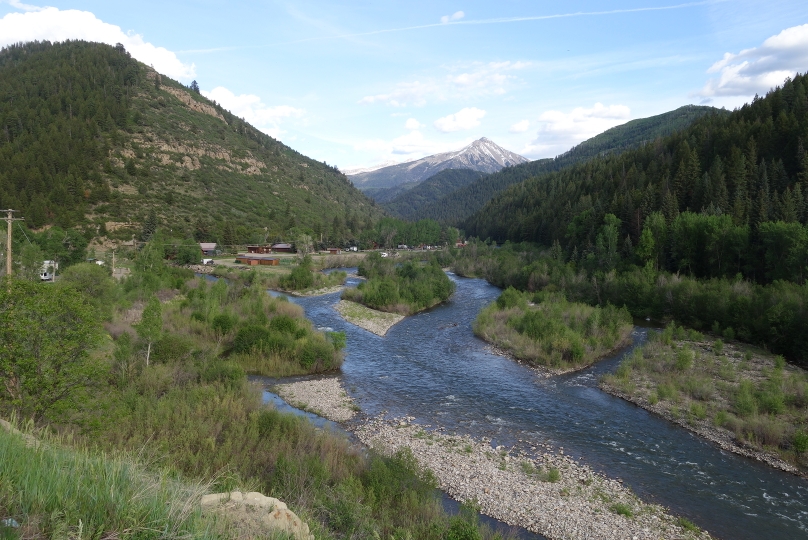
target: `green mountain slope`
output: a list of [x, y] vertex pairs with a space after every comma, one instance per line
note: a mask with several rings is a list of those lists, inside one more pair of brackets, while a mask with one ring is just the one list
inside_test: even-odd
[[399, 194], [388, 202], [383, 202], [382, 207], [390, 213], [405, 220], [417, 220], [417, 214], [419, 209], [483, 177], [485, 173], [469, 169], [446, 169], [436, 174], [414, 187]]
[[635, 120], [608, 130], [580, 144], [564, 154], [553, 159], [543, 159], [510, 167], [484, 177], [471, 184], [430, 203], [425, 204], [412, 213], [410, 219], [419, 219], [430, 218], [446, 223], [458, 224], [479, 210], [496, 194], [510, 186], [521, 182], [529, 178], [556, 171], [599, 155], [605, 155], [641, 145], [670, 134], [689, 125], [698, 118], [708, 114], [729, 114], [725, 111], [709, 107], [688, 105], [667, 113], [643, 119]]
[[808, 222], [808, 156], [802, 143], [808, 138], [808, 77], [800, 76], [730, 114], [711, 114], [698, 119], [688, 128], [638, 148], [581, 163], [528, 180], [503, 191], [462, 225], [469, 234], [498, 240], [533, 241], [549, 246], [555, 242], [576, 258], [607, 262], [619, 256], [673, 271], [682, 271], [698, 277], [733, 277], [738, 273], [759, 282], [784, 279], [802, 283], [808, 275]]
[[258, 237], [286, 235], [295, 227], [335, 241], [352, 236], [383, 214], [335, 168], [303, 156], [194, 92], [131, 58], [122, 47], [76, 41], [58, 44], [30, 43], [0, 50], [0, 197], [0, 207], [19, 209], [30, 227], [54, 224], [64, 227], [80, 226], [123, 239], [139, 233], [150, 213], [175, 234], [194, 234], [200, 240], [217, 240], [227, 243], [244, 242]]

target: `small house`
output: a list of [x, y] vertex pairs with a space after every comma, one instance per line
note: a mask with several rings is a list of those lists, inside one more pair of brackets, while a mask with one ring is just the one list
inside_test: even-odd
[[212, 256], [216, 255], [217, 245], [215, 242], [211, 243], [203, 242], [198, 244], [204, 256]]
[[276, 243], [271, 246], [271, 253], [295, 253], [294, 248], [291, 244], [285, 243]]
[[340, 248], [332, 247], [330, 248], [328, 248], [328, 250], [329, 254], [333, 255], [337, 255], [341, 253], [341, 249]]
[[272, 252], [272, 247], [268, 245], [247, 245], [247, 249], [249, 253], [260, 254], [268, 254]]

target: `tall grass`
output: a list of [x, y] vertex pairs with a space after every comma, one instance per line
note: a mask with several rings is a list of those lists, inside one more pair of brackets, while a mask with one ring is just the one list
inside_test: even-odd
[[13, 519], [20, 524], [20, 537], [87, 538], [219, 538], [212, 520], [201, 516], [198, 502], [207, 489], [205, 483], [182, 481], [162, 469], [148, 471], [134, 459], [126, 455], [108, 455], [61, 447], [56, 440], [32, 446], [20, 436], [0, 428], [0, 517]]

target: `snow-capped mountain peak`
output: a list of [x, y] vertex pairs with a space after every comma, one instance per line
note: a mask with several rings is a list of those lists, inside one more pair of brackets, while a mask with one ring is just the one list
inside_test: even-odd
[[505, 167], [529, 161], [525, 158], [501, 147], [489, 139], [483, 137], [457, 151], [438, 154], [426, 157], [421, 159], [380, 168], [370, 171], [355, 172], [351, 171], [346, 173], [358, 188], [363, 190], [371, 188], [386, 188], [412, 182], [418, 183], [445, 169], [470, 169], [488, 173], [496, 172]]

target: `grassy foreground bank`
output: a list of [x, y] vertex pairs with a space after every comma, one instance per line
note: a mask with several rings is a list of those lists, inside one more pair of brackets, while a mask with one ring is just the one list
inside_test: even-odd
[[480, 312], [474, 324], [474, 331], [476, 335], [512, 354], [519, 359], [555, 372], [569, 371], [585, 367], [627, 343], [633, 326], [630, 316], [626, 310], [607, 305], [603, 307], [592, 307], [581, 303], [568, 302], [562, 293], [523, 293], [509, 286], [497, 300]]
[[603, 388], [683, 425], [729, 450], [762, 460], [780, 468], [805, 474], [808, 470], [808, 374], [801, 368], [789, 365], [781, 357], [735, 341], [725, 343], [720, 339], [710, 339], [697, 332], [670, 325], [663, 332], [650, 334], [649, 343], [638, 349], [620, 365], [615, 374], [604, 376], [602, 383]]
[[[31, 438], [0, 428], [0, 515], [6, 526], [0, 525], [0, 538], [31, 538], [58, 537], [74, 538], [161, 537], [169, 538], [188, 537], [201, 539], [228, 538], [226, 525], [200, 513], [199, 500], [209, 486], [200, 482], [181, 481], [168, 471], [159, 469], [148, 470], [129, 455], [106, 455], [68, 448], [41, 432], [35, 435], [46, 439], [34, 445]], [[12, 526], [12, 520], [16, 521], [17, 527]]]

